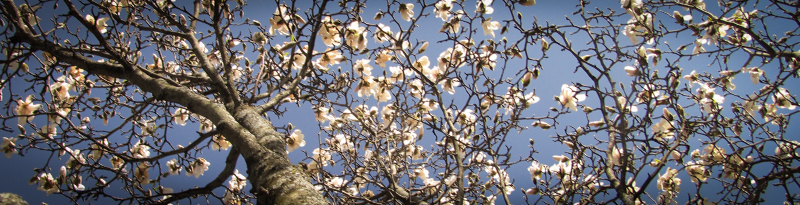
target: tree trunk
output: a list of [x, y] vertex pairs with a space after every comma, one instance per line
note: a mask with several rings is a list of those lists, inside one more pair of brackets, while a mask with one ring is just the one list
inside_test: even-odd
[[260, 116], [251, 105], [242, 105], [234, 111], [227, 110], [222, 104], [214, 102], [203, 96], [184, 87], [176, 86], [160, 78], [154, 78], [141, 71], [139, 67], [97, 62], [62, 46], [40, 39], [28, 33], [18, 33], [13, 37], [13, 41], [29, 43], [32, 50], [39, 50], [46, 51], [64, 62], [85, 69], [88, 73], [103, 75], [127, 80], [143, 90], [162, 100], [176, 103], [184, 106], [190, 111], [211, 120], [228, 140], [239, 149], [246, 162], [248, 177], [254, 188], [251, 192], [256, 196], [259, 204], [328, 204], [327, 200], [310, 184], [310, 179], [301, 168], [293, 166], [289, 159], [285, 150], [285, 142], [282, 135], [276, 131], [269, 121]]

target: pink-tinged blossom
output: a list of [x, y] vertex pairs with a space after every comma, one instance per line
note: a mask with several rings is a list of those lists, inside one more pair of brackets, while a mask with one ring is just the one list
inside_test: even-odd
[[570, 109], [574, 111], [577, 111], [577, 102], [580, 102], [585, 100], [587, 95], [583, 94], [577, 94], [578, 88], [574, 86], [570, 86], [566, 84], [563, 84], [561, 90], [560, 96], [558, 96], [558, 99], [562, 106]]
[[287, 141], [287, 152], [291, 152], [299, 148], [300, 147], [304, 147], [306, 143], [304, 139], [304, 134], [301, 133], [301, 130], [297, 129], [293, 131], [293, 132], [289, 137]]
[[454, 16], [449, 21], [449, 22], [444, 23], [442, 27], [439, 31], [439, 34], [443, 32], [448, 31], [452, 33], [456, 33], [461, 31], [461, 24], [460, 26], [462, 16], [464, 15], [464, 11], [460, 10], [456, 11]]
[[100, 143], [98, 143], [92, 144], [91, 148], [92, 152], [93, 153], [89, 154], [89, 159], [92, 159], [96, 161], [100, 159], [101, 156], [102, 158], [105, 152], [106, 151], [103, 151], [104, 148], [102, 147], [108, 147], [108, 138], [101, 140]]
[[483, 29], [484, 35], [490, 35], [493, 39], [495, 36], [495, 35], [494, 31], [500, 29], [500, 23], [497, 21], [491, 21], [492, 18], [491, 17], [484, 20], [483, 20], [481, 24]]
[[3, 141], [1, 145], [0, 146], [0, 150], [2, 150], [6, 157], [9, 158], [14, 154], [18, 153], [17, 149], [16, 148], [16, 142], [17, 138], [13, 138], [3, 137]]
[[[386, 66], [386, 62], [390, 61], [392, 59], [392, 55], [388, 53], [391, 51], [387, 50], [381, 50], [379, 54], [376, 56], [375, 60], [378, 65], [382, 68], [385, 68]], [[391, 66], [390, 68], [392, 68]], [[394, 75], [394, 72], [393, 73]]]
[[792, 100], [794, 97], [790, 94], [788, 90], [782, 87], [780, 87], [776, 93], [772, 96], [772, 99], [777, 107], [786, 109], [793, 110], [796, 108], [796, 103], [793, 103]]
[[625, 66], [624, 69], [628, 76], [637, 76], [642, 75], [642, 72], [638, 70], [639, 69], [633, 66]]
[[361, 50], [366, 48], [368, 41], [366, 37], [366, 28], [359, 25], [358, 21], [353, 21], [348, 26], [345, 31], [345, 43], [356, 51]]
[[187, 166], [186, 175], [189, 176], [194, 176], [199, 179], [199, 176], [203, 175], [205, 171], [207, 171], [210, 165], [210, 162], [201, 157], [194, 160], [188, 168]]
[[667, 167], [666, 173], [659, 175], [657, 182], [657, 188], [668, 194], [666, 195], [673, 196], [680, 192], [681, 179], [677, 177], [678, 170]]
[[45, 191], [47, 196], [48, 196], [53, 193], [57, 193], [60, 192], [59, 185], [58, 183], [53, 177], [50, 173], [41, 173], [38, 177], [38, 182], [37, 182], [39, 186], [37, 189], [41, 191]]
[[753, 67], [751, 68], [747, 68], [745, 69], [750, 75], [751, 82], [755, 85], [757, 85], [759, 82], [759, 78], [763, 75], [764, 71], [757, 67]]
[[689, 81], [689, 86], [690, 86], [695, 83], [698, 82], [699, 78], [696, 72], [696, 70], [693, 70], [690, 74], [684, 75], [683, 78], [684, 79]]
[[540, 179], [544, 170], [545, 170], [544, 167], [537, 162], [535, 161], [533, 161], [531, 165], [532, 166], [529, 166], [527, 170], [530, 172], [532, 180], [536, 181]]
[[475, 13], [484, 14], [491, 14], [495, 11], [494, 10], [491, 6], [493, 0], [478, 0], [478, 4], [476, 5], [476, 9]]
[[138, 141], [136, 144], [131, 147], [130, 152], [133, 158], [145, 158], [149, 157], [150, 153], [150, 146], [146, 145], [148, 144], [143, 144], [142, 141]]
[[329, 65], [335, 65], [341, 63], [344, 59], [344, 58], [339, 50], [331, 50], [329, 49], [322, 53], [321, 57], [316, 60], [314, 64], [317, 69], [323, 70], [327, 70]]
[[150, 183], [149, 176], [149, 171], [150, 167], [148, 162], [141, 162], [134, 170], [134, 176], [137, 182], [142, 185], [145, 185]]
[[23, 125], [27, 123], [28, 121], [32, 121], [34, 119], [33, 112], [41, 108], [42, 104], [33, 104], [32, 99], [33, 95], [28, 95], [23, 102], [23, 100], [17, 100], [17, 102], [16, 114], [20, 116], [22, 116], [18, 118], [18, 125]]
[[456, 78], [449, 78], [439, 83], [442, 84], [442, 90], [447, 92], [452, 95], [455, 94], [455, 87], [457, 87], [460, 85], [460, 81]]
[[211, 142], [211, 146], [212, 150], [218, 150], [216, 151], [222, 150], [226, 150], [232, 146], [232, 144], [228, 141], [226, 139], [223, 135], [214, 135]]
[[703, 83], [699, 83], [701, 87], [697, 89], [698, 98], [700, 98], [699, 103], [703, 105], [703, 110], [707, 113], [712, 114], [718, 111], [719, 107], [724, 101], [724, 97], [720, 95], [715, 93], [715, 88], [710, 87], [708, 84]]
[[186, 122], [189, 118], [189, 111], [183, 108], [179, 108], [177, 109], [176, 109], [173, 115], [174, 122], [179, 125], [184, 126], [186, 125]]
[[341, 36], [340, 27], [332, 21], [330, 16], [326, 16], [323, 18], [319, 34], [326, 46], [331, 47], [338, 46], [342, 44]]
[[777, 147], [775, 149], [775, 156], [782, 159], [791, 157], [798, 156], [796, 152], [797, 149], [800, 148], [800, 142], [796, 141], [788, 141], [786, 142], [779, 142]]
[[440, 0], [434, 5], [435, 9], [434, 11], [436, 15], [436, 17], [441, 19], [446, 22], [450, 16], [450, 12], [453, 6], [453, 4], [452, 4], [454, 0]]
[[171, 175], [179, 175], [182, 169], [183, 169], [181, 165], [177, 160], [178, 159], [171, 159], [166, 163], [167, 165], [168, 171], [170, 174]]
[[382, 43], [386, 41], [391, 41], [392, 39], [392, 34], [393, 34], [389, 26], [387, 26], [381, 23], [379, 23], [377, 28], [374, 34], [374, 38], [376, 42]]
[[411, 3], [406, 3], [408, 4], [400, 4], [399, 9], [399, 13], [401, 14], [401, 18], [406, 21], [410, 21], [412, 16], [414, 16], [414, 12], [413, 9], [415, 6], [415, 5]]
[[361, 60], [357, 60], [354, 65], [353, 68], [358, 75], [361, 76], [369, 76], [372, 74], [371, 71], [373, 69], [371, 65], [369, 63], [370, 60], [366, 59], [359, 59]]
[[231, 188], [234, 192], [238, 192], [244, 190], [247, 181], [246, 177], [238, 172], [238, 169], [235, 169], [235, 171], [228, 183], [230, 190]]

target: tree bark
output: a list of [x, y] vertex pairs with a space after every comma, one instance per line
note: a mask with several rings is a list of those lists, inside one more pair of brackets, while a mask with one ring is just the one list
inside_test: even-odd
[[[150, 93], [158, 99], [176, 103], [186, 107], [190, 111], [211, 120], [228, 140], [239, 149], [246, 162], [248, 177], [254, 188], [250, 191], [257, 197], [257, 204], [329, 204], [320, 192], [316, 190], [310, 182], [310, 177], [306, 175], [303, 169], [292, 165], [285, 150], [285, 142], [282, 135], [276, 131], [269, 121], [260, 116], [251, 105], [243, 105], [233, 110], [227, 110], [224, 105], [213, 101], [185, 87], [173, 84], [167, 80], [159, 77], [150, 75], [137, 65], [104, 63], [97, 62], [81, 54], [26, 32], [18, 32], [23, 30], [19, 28], [11, 41], [29, 44], [32, 51], [40, 50], [46, 51], [63, 62], [82, 68], [91, 74], [98, 74], [127, 80], [143, 90]], [[3, 1], [7, 9], [13, 8], [13, 2]], [[17, 10], [15, 17], [20, 18]], [[125, 59], [113, 59], [119, 62]]]

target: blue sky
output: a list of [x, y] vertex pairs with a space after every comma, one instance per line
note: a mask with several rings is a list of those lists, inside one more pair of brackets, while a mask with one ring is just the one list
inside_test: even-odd
[[[525, 113], [535, 116], [547, 115], [550, 107], [561, 107], [552, 97], [558, 95], [562, 84], [586, 83], [590, 80], [582, 74], [573, 74], [576, 64], [575, 59], [560, 51], [552, 50], [548, 52], [548, 59], [542, 61], [542, 75], [530, 85], [542, 100]], [[36, 189], [36, 185], [27, 185], [28, 181], [36, 173], [32, 170], [37, 167], [43, 167], [51, 154], [32, 150], [23, 157], [17, 155], [1, 161], [4, 165], [0, 170], [0, 179], [4, 185], [0, 187], [0, 192], [12, 192], [20, 194], [31, 204], [43, 202], [51, 204], [64, 204], [69, 202], [65, 197], [54, 195], [45, 197], [45, 193]], [[538, 128], [524, 130], [508, 138], [506, 145], [512, 147], [512, 159], [523, 158], [531, 151], [528, 146], [530, 138], [535, 140], [538, 153], [532, 156], [541, 163], [550, 165], [556, 163], [550, 156], [568, 153], [567, 147], [549, 137], [563, 132], [570, 125], [583, 125], [587, 118], [579, 112], [558, 119], [560, 123], [552, 129], [544, 131]], [[288, 112], [281, 116], [267, 115], [278, 128], [290, 122], [305, 134], [306, 146], [288, 155], [295, 163], [306, 158], [304, 152], [309, 153], [319, 145], [319, 140], [330, 137], [318, 130], [320, 126], [315, 120], [310, 104], [302, 104], [298, 106], [287, 104]], [[567, 23], [566, 17], [574, 13], [576, 1], [540, 1], [537, 5], [530, 7], [517, 7], [523, 16], [524, 25], [529, 26], [535, 17], [540, 25], [553, 24], [559, 25]], [[203, 177], [197, 179], [183, 175], [169, 177], [162, 182], [165, 186], [177, 190], [203, 185], [222, 170], [224, 160], [228, 151], [216, 151], [206, 150], [200, 155], [211, 162], [210, 168]], [[436, 33], [441, 26], [442, 21], [430, 16], [418, 24], [412, 39], [426, 40], [432, 43], [425, 55], [436, 57], [446, 46], [433, 44], [445, 34]], [[258, 20], [265, 24], [277, 5], [271, 1], [254, 1], [245, 8], [245, 17]], [[196, 137], [197, 123], [166, 131], [174, 144], [187, 144]], [[517, 188], [527, 188], [534, 185], [527, 170], [528, 162], [523, 162], [507, 170], [512, 177]], [[710, 62], [699, 57], [690, 61], [683, 60], [679, 63], [686, 73], [692, 70], [711, 73], [716, 76], [720, 68], [707, 66]], [[370, 1], [362, 15], [367, 22], [378, 23], [372, 19], [377, 9], [386, 10], [386, 3], [381, 1]], [[736, 93], [749, 93], [760, 88], [752, 85], [747, 77], [741, 75], [733, 81], [738, 85]], [[618, 82], [626, 82], [634, 79], [625, 75], [623, 68], [626, 63], [621, 63], [612, 69], [612, 75]], [[691, 193], [694, 188], [683, 170], [679, 176], [684, 179], [683, 190], [678, 201], [689, 199], [686, 193]], [[495, 3], [494, 20], [507, 19], [511, 12], [502, 7], [502, 0]], [[505, 77], [513, 77], [517, 69], [528, 67], [517, 60], [506, 65]], [[622, 12], [618, 1], [597, 1], [590, 5], [594, 7], [609, 8]], [[679, 44], [691, 43], [694, 39], [685, 35], [661, 39]], [[3, 90], [7, 94], [12, 89], [20, 89], [11, 84], [25, 85], [23, 79], [16, 78]], [[512, 203], [517, 204], [525, 203], [521, 193], [517, 191], [510, 196]], [[583, 46], [587, 40], [585, 36], [577, 35], [569, 39], [578, 46]], [[743, 64], [744, 58], [734, 58], [729, 63], [733, 68]], [[590, 95], [585, 104], [597, 108], [597, 98]], [[53, 173], [57, 173], [57, 169], [66, 159], [51, 158], [62, 162], [52, 162]], [[26, 96], [19, 94], [16, 96], [5, 95], [4, 103]], [[430, 146], [434, 140], [427, 134], [427, 138], [418, 143]], [[797, 81], [787, 81], [786, 88], [799, 88]], [[243, 160], [240, 159], [237, 166], [240, 172], [246, 170]], [[473, 12], [472, 0], [465, 3], [467, 12]], [[480, 30], [475, 35], [476, 41], [486, 39]], [[795, 133], [799, 131], [794, 122], [787, 133]], [[15, 126], [16, 118], [5, 122], [5, 126]], [[631, 45], [627, 38], [620, 36], [623, 45]], [[713, 197], [717, 189], [709, 189], [708, 193], [703, 193]], [[771, 64], [762, 68], [768, 72], [776, 66]], [[464, 99], [456, 95], [449, 100], [458, 101]], [[624, 23], [629, 16], [624, 16], [616, 23]], [[646, 188], [658, 193], [654, 184]], [[700, 113], [696, 106], [688, 113]], [[401, 26], [409, 26], [410, 22], [400, 21]], [[9, 137], [19, 134], [15, 132], [3, 134]], [[339, 64], [344, 69], [349, 69], [347, 64]], [[4, 114], [13, 113], [13, 110], [4, 110]], [[531, 47], [537, 50], [533, 55], [540, 55], [537, 47]], [[665, 56], [664, 62], [675, 56]], [[37, 117], [37, 121], [45, 121], [44, 117]], [[202, 199], [191, 203], [206, 203]], [[593, 142], [593, 139], [586, 139], [585, 143]], [[371, 46], [376, 43], [369, 37]], [[773, 148], [768, 147], [766, 152], [770, 153]], [[222, 195], [223, 191], [217, 190], [216, 194]], [[598, 138], [607, 137], [597, 133]], [[509, 36], [510, 40], [520, 37]], [[784, 197], [776, 194], [775, 199]], [[496, 40], [501, 38], [498, 31]], [[43, 20], [50, 15], [42, 15]], [[91, 180], [84, 184], [93, 184]], [[241, 32], [248, 32], [245, 27]], [[501, 76], [500, 72], [492, 73]], [[84, 205], [88, 202], [77, 202]], [[211, 203], [219, 203], [214, 199]], [[668, 17], [662, 14], [660, 18]], [[418, 7], [415, 12], [420, 13]]]

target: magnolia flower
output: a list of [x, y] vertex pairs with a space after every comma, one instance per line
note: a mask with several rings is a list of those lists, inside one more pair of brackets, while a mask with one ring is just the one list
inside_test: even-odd
[[134, 176], [137, 182], [142, 185], [145, 185], [150, 183], [149, 176], [149, 171], [150, 167], [148, 162], [141, 162], [134, 170]]
[[344, 58], [339, 50], [332, 50], [328, 49], [323, 53], [319, 59], [317, 59], [315, 63], [314, 63], [317, 68], [322, 70], [327, 68], [330, 65], [334, 65], [338, 64], [344, 60]]
[[496, 30], [500, 29], [500, 23], [497, 21], [491, 21], [492, 18], [491, 17], [482, 21], [481, 26], [482, 24], [484, 35], [490, 35], [493, 39], [495, 36], [494, 30]]
[[361, 27], [357, 21], [353, 21], [348, 26], [345, 31], [345, 43], [356, 51], [361, 50], [366, 48], [367, 44], [366, 33], [366, 27]]
[[775, 153], [776, 157], [781, 158], [789, 158], [795, 156], [797, 156], [797, 153], [795, 152], [799, 147], [800, 149], [800, 142], [796, 141], [789, 141], [787, 142], [782, 142], [778, 143], [778, 145], [775, 149]]
[[103, 148], [104, 146], [108, 146], [108, 138], [104, 139], [98, 143], [92, 144], [91, 148], [92, 152], [88, 157], [96, 161], [100, 159], [104, 154]]
[[537, 126], [543, 129], [544, 130], [546, 130], [552, 127], [553, 126], [548, 123], [543, 121], [539, 121], [532, 123], [532, 126]]
[[533, 161], [531, 166], [529, 167], [528, 168], [529, 173], [530, 172], [532, 180], [534, 180], [535, 181], [540, 179], [544, 169], [542, 165], [535, 161]]
[[291, 152], [300, 147], [304, 147], [306, 143], [304, 139], [304, 136], [299, 129], [295, 129], [291, 135], [289, 137], [287, 141], [288, 148], [287, 149], [287, 153]]
[[477, 6], [476, 4], [476, 9], [475, 13], [484, 14], [492, 14], [494, 10], [491, 6], [493, 0], [479, 0]]
[[673, 17], [675, 18], [677, 23], [682, 23], [686, 21], [691, 21], [693, 19], [692, 15], [689, 14], [685, 15], [680, 14], [680, 12], [676, 10], [676, 11], [673, 12]]
[[173, 118], [176, 124], [178, 124], [182, 126], [186, 125], [186, 121], [188, 120], [189, 116], [189, 111], [183, 108], [179, 108], [177, 109], [176, 109], [173, 115]]
[[599, 119], [601, 120], [593, 121], [589, 122], [588, 125], [592, 127], [600, 127], [605, 125], [605, 123], [604, 119]]
[[711, 88], [708, 84], [703, 83], [699, 83], [701, 87], [697, 89], [697, 92], [700, 96], [700, 102], [703, 106], [704, 111], [707, 113], [712, 113], [718, 110], [718, 106], [724, 102], [724, 97], [720, 95], [715, 93], [715, 88]]
[[393, 32], [392, 34], [390, 27], [385, 25], [379, 22], [377, 30], [374, 34], [374, 37], [376, 41], [382, 43], [386, 41], [391, 41]]
[[690, 86], [695, 83], [699, 80], [699, 78], [696, 72], [696, 70], [693, 70], [691, 73], [683, 76], [683, 79], [690, 81]]
[[348, 180], [346, 180], [340, 177], [336, 177], [327, 179], [326, 180], [325, 184], [330, 187], [335, 188], [340, 188], [347, 184]]
[[636, 67], [632, 66], [625, 66], [624, 69], [628, 76], [637, 76], [642, 75], [642, 72], [637, 69]]
[[32, 101], [32, 95], [28, 95], [24, 101], [20, 99], [21, 100], [17, 100], [17, 103], [16, 114], [23, 117], [18, 117], [18, 125], [22, 125], [27, 123], [28, 121], [32, 121], [34, 118], [33, 114], [36, 110], [40, 109], [42, 105], [40, 104], [33, 104]]
[[131, 147], [130, 152], [133, 158], [145, 158], [149, 157], [150, 153], [150, 146], [149, 146], [146, 144], [142, 144], [142, 141], [138, 141], [136, 144]]
[[199, 176], [203, 175], [206, 170], [207, 172], [209, 165], [210, 167], [210, 162], [201, 157], [200, 157], [191, 163], [191, 166], [187, 167], [186, 174], [188, 176], [194, 176], [199, 179]]
[[439, 0], [435, 5], [435, 9], [434, 11], [436, 15], [436, 17], [441, 19], [446, 22], [447, 20], [450, 16], [450, 10], [452, 9], [454, 0]]
[[211, 146], [212, 150], [226, 150], [232, 146], [230, 142], [226, 140], [226, 138], [222, 135], [214, 135], [211, 142]]
[[341, 37], [341, 33], [339, 29], [339, 25], [333, 22], [330, 16], [325, 16], [322, 21], [321, 27], [319, 32], [320, 36], [325, 44], [325, 45], [329, 47], [338, 46], [342, 44]]
[[423, 166], [420, 166], [413, 170], [415, 177], [419, 178], [424, 181], [428, 179], [429, 175], [429, 171]]
[[466, 109], [462, 112], [458, 113], [457, 118], [457, 123], [463, 125], [470, 125], [474, 123], [477, 119], [477, 117], [472, 109]]
[[685, 167], [685, 169], [690, 177], [691, 181], [694, 183], [698, 183], [701, 181], [705, 182], [710, 174], [706, 169], [702, 160], [698, 160], [697, 162], [691, 161], [693, 162], [688, 162]]
[[82, 183], [82, 176], [78, 175], [77, 177], [72, 178], [71, 182], [69, 182], [73, 190], [81, 191], [85, 190], [85, 186]]
[[671, 196], [680, 192], [680, 189], [681, 179], [677, 177], [678, 170], [667, 167], [667, 168], [666, 172], [662, 175], [660, 173], [657, 182], [657, 188], [665, 192], [669, 195]]
[[18, 153], [18, 152], [16, 148], [16, 142], [17, 138], [13, 138], [3, 137], [3, 141], [1, 145], [0, 146], [0, 150], [2, 150], [6, 157], [9, 158], [14, 154]]
[[378, 89], [378, 83], [375, 82], [373, 76], [362, 76], [361, 80], [357, 86], [355, 90], [359, 97], [368, 97], [374, 94], [375, 94]]
[[653, 125], [652, 130], [653, 128], [653, 135], [657, 138], [661, 138], [670, 139], [674, 136], [672, 119], [674, 118], [667, 108], [663, 108], [663, 116], [659, 122]]
[[442, 89], [452, 95], [453, 94], [455, 94], [455, 87], [457, 87], [460, 85], [460, 81], [456, 78], [449, 78], [439, 83], [442, 84]]
[[[286, 6], [282, 5], [275, 9], [276, 10], [272, 18], [269, 19], [270, 26], [269, 33], [272, 34], [277, 30], [281, 34], [285, 35], [289, 35], [290, 30], [292, 26], [288, 23], [294, 18], [289, 14], [289, 10]], [[297, 18], [297, 20], [304, 21], [300, 18]]]
[[95, 17], [89, 14], [88, 13], [85, 17], [86, 21], [90, 24], [93, 24], [100, 33], [105, 33], [107, 32], [106, 23], [109, 19], [109, 17], [102, 17], [98, 19], [95, 20]]
[[757, 85], [759, 81], [759, 79], [763, 74], [764, 73], [763, 70], [762, 70], [757, 67], [753, 67], [752, 68], [748, 68], [744, 69], [747, 70], [749, 72], [751, 81], [755, 85]]
[[109, 159], [109, 160], [111, 163], [113, 168], [116, 169], [121, 169], [125, 162], [123, 159], [116, 156], [114, 156]]
[[703, 48], [703, 43], [706, 41], [702, 40], [699, 39], [694, 42], [695, 46], [692, 53], [694, 55], [705, 52], [707, 51]]
[[400, 4], [399, 9], [399, 13], [400, 13], [403, 20], [410, 21], [412, 16], [414, 15], [414, 10], [413, 12], [414, 4], [410, 3], [406, 3], [408, 4]]
[[142, 120], [137, 124], [141, 129], [141, 135], [144, 136], [149, 136], [155, 132], [157, 128], [154, 122], [153, 121], [155, 120]]
[[39, 186], [37, 189], [41, 191], [45, 191], [47, 196], [51, 195], [49, 194], [60, 192], [59, 185], [57, 182], [50, 173], [41, 173], [38, 177], [38, 182], [37, 182]]
[[444, 23], [442, 27], [439, 31], [439, 33], [441, 33], [447, 31], [454, 32], [452, 33], [460, 32], [460, 28], [461, 18], [462, 17], [464, 12], [461, 10], [459, 10], [455, 12], [455, 17], [451, 18], [449, 22]]
[[[385, 68], [386, 66], [386, 62], [392, 59], [392, 55], [389, 54], [389, 50], [381, 50], [375, 59], [376, 63], [382, 68]], [[394, 70], [393, 73], [394, 75]]]
[[615, 147], [611, 147], [611, 152], [608, 156], [608, 162], [613, 166], [622, 166], [623, 162], [623, 158], [622, 158], [624, 155], [623, 150], [619, 149]]
[[64, 76], [60, 77], [61, 81], [58, 81], [53, 84], [49, 86], [50, 90], [55, 98], [58, 99], [65, 100], [69, 98], [70, 97], [69, 90], [71, 88], [72, 84], [65, 82], [63, 77]]
[[[7, 64], [10, 71], [17, 71], [18, 69], [22, 71], [23, 73], [27, 73], [29, 70], [29, 68], [27, 64], [23, 62], [17, 61], [19, 60], [15, 60]], [[21, 57], [22, 53], [21, 49], [7, 48], [2, 51], [4, 51], [4, 55], [9, 57], [7, 60], [15, 59]]]
[[563, 84], [561, 90], [561, 94], [557, 97], [562, 106], [566, 107], [574, 111], [577, 111], [577, 102], [580, 102], [585, 100], [587, 95], [583, 94], [577, 94], [578, 88], [574, 86], [570, 86], [566, 84]]
[[359, 59], [361, 60], [357, 60], [354, 65], [353, 68], [356, 72], [354, 72], [358, 74], [361, 76], [369, 76], [372, 74], [371, 71], [373, 69], [371, 65], [369, 64], [369, 60], [367, 59]]
[[329, 114], [331, 109], [323, 106], [315, 106], [314, 112], [315, 114], [315, 119], [319, 122], [324, 122], [328, 120], [332, 120], [334, 117]]
[[180, 163], [178, 163], [177, 159], [171, 159], [166, 163], [167, 165], [168, 170], [171, 176], [172, 175], [179, 175], [181, 170], [182, 170], [182, 167]]
[[228, 183], [230, 190], [231, 188], [234, 192], [238, 192], [241, 191], [245, 188], [247, 179], [246, 177], [238, 172], [238, 169], [235, 169], [235, 171]]
[[724, 162], [725, 158], [727, 157], [725, 149], [718, 147], [714, 144], [710, 144], [705, 147], [704, 148], [703, 153], [704, 151], [704, 155], [700, 156], [706, 161], [713, 162]]
[[778, 108], [782, 108], [792, 110], [796, 109], [796, 105], [790, 100], [794, 97], [790, 95], [790, 94], [788, 90], [782, 87], [780, 87], [776, 93], [772, 96], [772, 100], [776, 103], [775, 104]]
[[[419, 160], [424, 158], [423, 154], [424, 148], [420, 145], [416, 145], [418, 146], [407, 146], [406, 155], [410, 156], [412, 160]], [[417, 135], [413, 136], [416, 137], [416, 136]], [[372, 154], [371, 151], [370, 154]], [[366, 157], [366, 152], [365, 155]]]
[[423, 98], [423, 97], [425, 94], [425, 89], [421, 80], [417, 78], [417, 79], [412, 80], [408, 85], [410, 89], [410, 92], [411, 96], [418, 98]]

